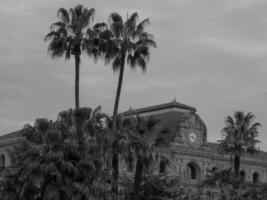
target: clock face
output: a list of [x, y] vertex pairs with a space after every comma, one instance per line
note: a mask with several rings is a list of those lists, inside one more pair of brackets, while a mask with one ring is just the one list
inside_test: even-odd
[[189, 139], [190, 143], [194, 143], [198, 142], [198, 137], [196, 133], [192, 132], [190, 132], [189, 135]]

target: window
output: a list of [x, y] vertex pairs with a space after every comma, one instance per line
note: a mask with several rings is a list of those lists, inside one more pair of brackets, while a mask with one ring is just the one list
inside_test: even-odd
[[208, 191], [206, 193], [207, 200], [211, 200], [211, 193], [212, 192]]
[[240, 173], [240, 177], [242, 182], [245, 182], [246, 180], [246, 174], [244, 170], [241, 170]]
[[259, 181], [259, 173], [258, 172], [254, 172], [253, 175], [253, 183], [258, 183]]
[[219, 171], [218, 170], [218, 168], [216, 167], [212, 167], [212, 171], [215, 172]]
[[2, 154], [0, 157], [0, 168], [4, 168], [5, 166], [5, 155]]
[[164, 161], [161, 161], [159, 167], [159, 173], [165, 173], [166, 171], [166, 165]]
[[195, 180], [200, 178], [200, 170], [197, 164], [190, 162], [192, 163], [187, 164], [187, 178], [192, 179], [194, 179]]
[[133, 172], [133, 168], [134, 162], [133, 164], [133, 159], [134, 158], [130, 157], [127, 163], [127, 168], [128, 172]]

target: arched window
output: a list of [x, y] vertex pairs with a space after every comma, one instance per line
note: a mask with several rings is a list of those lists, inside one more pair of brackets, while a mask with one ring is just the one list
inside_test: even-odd
[[240, 177], [242, 182], [245, 182], [246, 180], [246, 172], [243, 170], [241, 170], [240, 173]]
[[197, 164], [190, 162], [192, 163], [187, 164], [187, 177], [190, 179], [199, 179], [200, 177], [200, 170]]
[[4, 168], [5, 166], [5, 155], [2, 154], [0, 157], [0, 168]]
[[259, 181], [259, 173], [258, 172], [254, 172], [253, 175], [253, 183], [258, 183]]
[[207, 200], [211, 200], [211, 193], [212, 192], [208, 191], [206, 193]]
[[159, 173], [165, 173], [166, 171], [166, 163], [164, 161], [160, 161], [159, 168]]
[[216, 167], [212, 167], [212, 171], [214, 172], [218, 171], [218, 168]]
[[129, 172], [133, 172], [133, 168], [134, 162], [133, 164], [133, 159], [134, 158], [130, 157], [127, 163], [127, 169]]

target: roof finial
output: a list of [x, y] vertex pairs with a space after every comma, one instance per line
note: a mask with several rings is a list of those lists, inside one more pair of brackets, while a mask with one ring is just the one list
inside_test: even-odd
[[172, 103], [176, 103], [176, 97], [174, 97]]

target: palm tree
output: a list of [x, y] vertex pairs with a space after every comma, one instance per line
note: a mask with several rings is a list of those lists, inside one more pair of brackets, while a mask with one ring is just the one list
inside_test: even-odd
[[[86, 50], [87, 54], [96, 58], [96, 48], [92, 47], [93, 43], [87, 41], [93, 39], [87, 36], [93, 36], [92, 31], [88, 26], [93, 19], [95, 12], [94, 8], [88, 9], [81, 5], [77, 5], [76, 7], [70, 9], [69, 12], [64, 8], [58, 8], [57, 14], [59, 21], [52, 24], [50, 28], [50, 32], [45, 36], [44, 41], [50, 41], [48, 48], [48, 52], [52, 59], [65, 56], [66, 61], [72, 56], [74, 56], [75, 62], [75, 107], [79, 109], [79, 79], [80, 61], [81, 63], [80, 57], [82, 50]], [[90, 32], [92, 34], [86, 34]]]
[[226, 116], [225, 122], [226, 126], [223, 128], [222, 132], [224, 139], [219, 141], [219, 152], [229, 154], [234, 158], [234, 171], [236, 176], [239, 177], [240, 166], [240, 162], [241, 156], [247, 153], [252, 154], [257, 152], [256, 144], [259, 142], [256, 138], [258, 137], [258, 128], [262, 125], [259, 123], [253, 123], [254, 117], [256, 116], [249, 112], [245, 116], [244, 112], [238, 111], [234, 113], [234, 119], [230, 116]]
[[[138, 24], [137, 23], [138, 13], [134, 13], [124, 22], [121, 16], [117, 13], [112, 13], [109, 18], [109, 26], [102, 23], [102, 28], [99, 35], [99, 50], [104, 58], [106, 64], [112, 63], [113, 70], [116, 72], [119, 71], [119, 77], [117, 86], [116, 95], [113, 112], [112, 124], [112, 128], [113, 132], [117, 131], [116, 125], [118, 109], [121, 91], [122, 86], [125, 63], [127, 63], [133, 70], [136, 66], [140, 66], [144, 73], [146, 70], [146, 66], [150, 56], [150, 47], [156, 47], [156, 44], [154, 40], [152, 35], [144, 31], [146, 25], [150, 24], [149, 18], [144, 20]], [[118, 162], [118, 150], [117, 143], [119, 142], [115, 139], [114, 148], [113, 162], [114, 170], [114, 179], [118, 180], [119, 169]]]
[[109, 30], [105, 29], [100, 37], [103, 45], [99, 45], [103, 55], [104, 55], [105, 63], [108, 64], [112, 61], [112, 67], [115, 72], [119, 71], [119, 76], [114, 106], [113, 115], [113, 126], [115, 126], [116, 117], [117, 115], [120, 97], [123, 78], [125, 63], [127, 63], [133, 70], [136, 66], [140, 66], [144, 73], [146, 70], [147, 62], [149, 61], [150, 53], [150, 47], [156, 47], [156, 44], [154, 40], [152, 35], [144, 31], [146, 25], [151, 24], [148, 18], [137, 24], [138, 15], [139, 14], [135, 12], [124, 22], [121, 16], [117, 13], [112, 13], [109, 18]]
[[168, 165], [168, 159], [166, 158], [157, 151], [157, 147], [161, 145], [167, 145], [167, 139], [166, 135], [169, 131], [166, 129], [160, 129], [158, 125], [160, 121], [152, 117], [146, 118], [148, 119], [144, 118], [137, 116], [135, 118], [125, 119], [124, 126], [128, 128], [124, 129], [127, 131], [127, 138], [125, 144], [124, 151], [121, 151], [126, 159], [126, 162], [129, 158], [133, 157], [137, 158], [134, 178], [134, 182], [133, 199], [138, 200], [142, 181], [145, 173], [151, 174], [150, 168], [152, 163], [156, 161], [160, 158], [165, 160]]
[[[13, 200], [17, 199], [26, 200], [57, 199], [78, 199], [76, 200], [105, 198], [110, 195], [107, 183], [111, 177], [109, 175], [112, 168], [108, 166], [106, 162], [110, 156], [110, 145], [102, 143], [107, 141], [108, 130], [100, 124], [101, 118], [105, 116], [98, 109], [94, 111], [88, 108], [81, 108], [79, 109], [65, 111], [60, 113], [56, 122], [49, 121], [45, 119], [38, 119], [34, 126], [27, 125], [23, 130], [23, 134], [25, 141], [18, 146], [15, 153], [16, 159], [12, 170], [5, 178], [0, 188], [3, 199]], [[75, 128], [77, 121], [81, 121], [82, 127], [82, 134], [76, 132]]]

